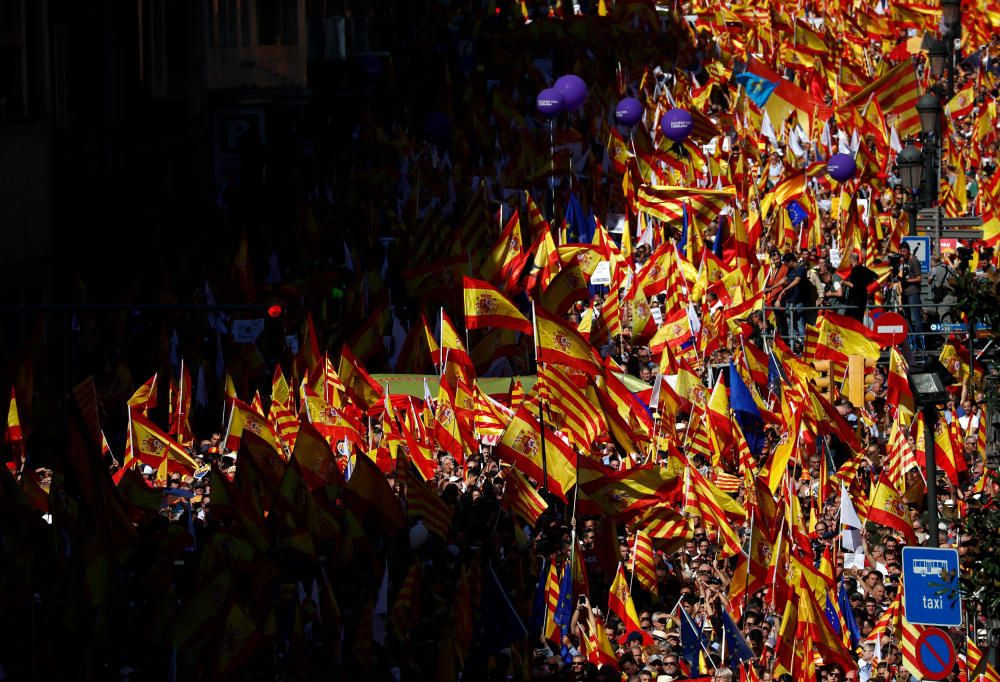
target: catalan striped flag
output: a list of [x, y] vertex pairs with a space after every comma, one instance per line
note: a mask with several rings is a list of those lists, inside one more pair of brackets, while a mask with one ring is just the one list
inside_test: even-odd
[[636, 202], [636, 209], [665, 222], [679, 223], [683, 220], [685, 207], [691, 212], [691, 217], [701, 225], [707, 225], [717, 219], [720, 213], [736, 196], [736, 189], [732, 187], [716, 190], [664, 185], [643, 185], [639, 187]]
[[580, 382], [575, 381], [573, 376], [554, 366], [539, 367], [537, 388], [539, 397], [544, 399], [550, 411], [559, 418], [554, 420], [556, 427], [568, 435], [572, 443], [581, 451], [589, 451], [591, 445], [599, 434], [607, 430], [602, 410], [589, 398]]
[[916, 625], [911, 623], [903, 616], [900, 641], [900, 648], [902, 652], [902, 661], [905, 668], [917, 679], [923, 679], [923, 674], [920, 669], [918, 662], [917, 640], [927, 627]]
[[651, 536], [642, 530], [636, 530], [633, 546], [633, 573], [644, 589], [655, 594], [658, 586], [656, 574], [656, 558], [653, 550]]
[[556, 642], [560, 640], [560, 633], [555, 621], [555, 614], [559, 601], [560, 587], [559, 574], [555, 562], [550, 560], [548, 570], [545, 579], [545, 612], [544, 623], [542, 633], [545, 639]]
[[504, 476], [505, 483], [502, 504], [507, 508], [533, 526], [537, 524], [538, 520], [548, 507], [547, 502], [528, 482], [522, 474], [515, 468], [511, 467]]
[[683, 541], [693, 538], [693, 532], [687, 520], [677, 512], [672, 504], [663, 502], [651, 507], [640, 517], [636, 523], [651, 539], [678, 541]]
[[919, 84], [917, 80], [914, 65], [911, 60], [905, 60], [850, 98], [840, 107], [840, 111], [847, 112], [864, 107], [870, 97], [874, 98], [885, 115], [887, 125], [894, 126], [900, 138], [915, 134], [921, 131], [919, 114], [916, 109], [916, 104], [921, 95]]
[[294, 399], [289, 386], [282, 372], [280, 365], [276, 365], [272, 381], [271, 402], [268, 413], [268, 419], [281, 441], [290, 449], [294, 448], [296, 436], [299, 428], [299, 424], [294, 407]]
[[988, 658], [972, 639], [967, 639], [966, 669], [968, 682], [1000, 682], [1000, 675], [997, 671], [989, 662]]

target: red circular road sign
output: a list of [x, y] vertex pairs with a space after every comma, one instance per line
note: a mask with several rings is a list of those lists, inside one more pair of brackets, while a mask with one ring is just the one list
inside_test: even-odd
[[886, 312], [879, 315], [874, 321], [874, 332], [884, 344], [895, 346], [903, 342], [909, 332], [908, 325], [905, 318], [901, 314], [894, 312]]
[[943, 680], [954, 667], [956, 659], [956, 653], [951, 639], [945, 631], [934, 627], [924, 630], [918, 637], [915, 644], [915, 657], [916, 665], [925, 680]]

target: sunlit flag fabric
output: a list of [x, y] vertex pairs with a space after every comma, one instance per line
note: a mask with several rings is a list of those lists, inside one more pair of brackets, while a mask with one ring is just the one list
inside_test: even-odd
[[653, 639], [651, 635], [640, 627], [638, 616], [631, 595], [623, 565], [619, 564], [615, 578], [609, 589], [609, 597], [608, 610], [616, 614], [625, 625], [626, 633], [638, 632], [642, 637], [644, 646], [653, 644]]
[[156, 469], [166, 460], [167, 471], [180, 473], [188, 475], [192, 474], [198, 466], [197, 462], [182, 448], [165, 433], [149, 420], [139, 414], [133, 414], [131, 419], [132, 441], [132, 451], [135, 458]]
[[887, 477], [884, 471], [875, 486], [874, 492], [869, 506], [868, 521], [892, 528], [903, 534], [908, 544], [918, 544], [918, 542], [907, 512], [907, 507]]
[[500, 291], [487, 282], [463, 276], [465, 325], [468, 330], [490, 327], [497, 327], [513, 329], [528, 334], [532, 333], [532, 324]]
[[544, 441], [545, 453], [545, 461], [543, 466], [542, 441], [539, 422], [527, 411], [525, 402], [515, 414], [496, 447], [495, 453], [504, 461], [519, 468], [526, 474], [538, 481], [544, 481], [543, 468], [547, 474], [548, 490], [568, 503], [567, 494], [576, 481], [576, 455], [571, 446], [549, 427], [545, 429]]
[[577, 332], [556, 316], [541, 308], [535, 310], [537, 331], [536, 346], [539, 360], [567, 366], [589, 374], [597, 374], [601, 372], [601, 367], [595, 358], [593, 349]]

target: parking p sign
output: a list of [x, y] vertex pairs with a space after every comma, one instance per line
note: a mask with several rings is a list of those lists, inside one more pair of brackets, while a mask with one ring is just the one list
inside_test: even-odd
[[958, 583], [958, 572], [959, 560], [957, 550], [919, 547], [904, 547], [902, 553], [904, 604], [904, 616], [912, 624], [942, 626], [958, 626], [962, 624], [960, 595]]

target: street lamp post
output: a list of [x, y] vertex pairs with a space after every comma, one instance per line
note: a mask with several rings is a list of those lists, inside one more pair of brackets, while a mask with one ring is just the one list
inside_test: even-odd
[[927, 512], [928, 546], [939, 547], [939, 530], [938, 523], [936, 447], [934, 437], [934, 430], [938, 416], [937, 406], [946, 402], [948, 397], [945, 383], [940, 372], [940, 363], [932, 362], [921, 368], [910, 369], [909, 380], [916, 404], [922, 410], [924, 419], [927, 498]]
[[958, 47], [961, 36], [961, 0], [942, 0], [941, 6], [942, 8], [943, 38], [946, 44], [948, 57], [947, 96], [949, 100], [955, 95], [955, 72], [957, 67], [956, 48]]
[[924, 155], [925, 170], [923, 176], [925, 184], [923, 198], [924, 206], [931, 207], [936, 203], [939, 186], [939, 161], [938, 156], [940, 128], [942, 109], [941, 99], [934, 92], [927, 92], [919, 99], [916, 106], [920, 119], [922, 132], [921, 137], [924, 148]]
[[911, 143], [906, 146], [897, 156], [897, 164], [901, 181], [909, 196], [906, 207], [909, 214], [909, 234], [912, 236], [916, 234], [916, 222], [919, 203], [918, 195], [924, 173], [924, 154]]

